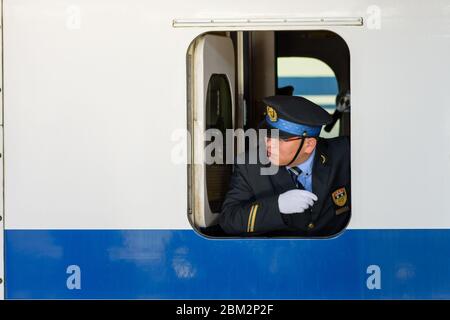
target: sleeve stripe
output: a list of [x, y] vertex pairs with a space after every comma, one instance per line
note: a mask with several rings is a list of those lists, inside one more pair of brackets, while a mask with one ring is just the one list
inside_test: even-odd
[[251, 232], [250, 230], [251, 228], [252, 216], [254, 212], [255, 206], [254, 204], [251, 208], [248, 220], [248, 223], [247, 232]]
[[256, 217], [257, 212], [258, 208], [258, 204], [256, 204], [254, 210], [253, 209], [253, 214], [250, 228], [250, 232], [254, 232], [254, 228]]

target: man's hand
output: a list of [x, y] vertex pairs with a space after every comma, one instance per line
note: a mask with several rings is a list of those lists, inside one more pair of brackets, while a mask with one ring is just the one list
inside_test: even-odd
[[300, 213], [303, 212], [310, 207], [313, 206], [314, 202], [318, 200], [317, 196], [309, 191], [305, 190], [293, 189], [295, 190], [290, 190], [283, 193], [279, 195], [278, 201], [278, 205], [281, 213], [286, 214]]

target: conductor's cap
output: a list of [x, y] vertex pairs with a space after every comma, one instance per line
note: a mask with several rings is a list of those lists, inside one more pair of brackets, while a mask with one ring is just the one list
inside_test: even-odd
[[263, 99], [263, 101], [266, 105], [266, 115], [265, 120], [267, 128], [279, 129], [280, 136], [293, 136], [318, 137], [320, 133], [322, 126], [330, 123], [332, 119], [328, 112], [321, 107], [305, 98], [297, 96], [271, 96]]

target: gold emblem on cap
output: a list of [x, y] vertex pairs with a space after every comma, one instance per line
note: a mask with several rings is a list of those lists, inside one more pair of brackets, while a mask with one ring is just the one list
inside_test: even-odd
[[277, 121], [277, 115], [276, 111], [272, 108], [273, 107], [267, 106], [266, 111], [267, 109], [267, 114], [269, 117], [270, 121], [274, 122]]
[[338, 189], [332, 193], [332, 198], [334, 202], [336, 205], [341, 207], [345, 205], [347, 201], [347, 197], [346, 190], [345, 188], [340, 188]]

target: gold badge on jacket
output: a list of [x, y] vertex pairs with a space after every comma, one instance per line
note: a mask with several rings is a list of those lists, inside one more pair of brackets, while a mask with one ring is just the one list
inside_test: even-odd
[[334, 202], [336, 205], [341, 207], [345, 205], [347, 201], [347, 196], [346, 189], [343, 187], [338, 189], [332, 193], [332, 198]]
[[270, 121], [274, 122], [277, 121], [277, 115], [276, 111], [272, 108], [273, 107], [267, 106], [266, 111], [267, 109], [267, 114], [269, 117]]

